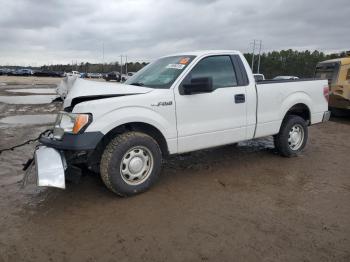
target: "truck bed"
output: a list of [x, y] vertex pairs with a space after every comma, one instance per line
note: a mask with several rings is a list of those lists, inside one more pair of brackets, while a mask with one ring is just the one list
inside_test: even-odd
[[257, 125], [255, 135], [255, 137], [263, 137], [272, 133], [277, 134], [279, 131], [283, 117], [288, 111], [292, 107], [297, 104], [304, 105], [308, 107], [310, 114], [310, 124], [318, 123], [322, 121], [323, 114], [328, 108], [328, 104], [323, 93], [323, 88], [329, 84], [326, 80], [304, 79], [298, 80], [268, 80], [257, 83], [256, 87], [258, 100], [257, 105]]
[[321, 79], [309, 78], [305, 78], [301, 79], [289, 79], [273, 80], [265, 80], [259, 81], [258, 80], [257, 85], [263, 84], [278, 83], [298, 82], [311, 81], [319, 80]]

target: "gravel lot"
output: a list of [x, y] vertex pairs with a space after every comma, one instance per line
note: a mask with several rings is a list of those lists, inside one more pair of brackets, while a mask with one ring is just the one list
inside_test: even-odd
[[[28, 145], [10, 152], [0, 154], [0, 261], [303, 261], [350, 261], [350, 118], [336, 118], [325, 124], [310, 127], [310, 141], [302, 156], [289, 159], [279, 157], [274, 151], [271, 138], [262, 139], [169, 158], [165, 161], [160, 181], [149, 192], [130, 198], [119, 198], [106, 189], [98, 176], [86, 172], [80, 183], [68, 185], [67, 190], [51, 189], [39, 189], [33, 186], [21, 189], [20, 182], [23, 176], [22, 165], [32, 154], [35, 144]], [[34, 137], [47, 128], [47, 124], [22, 126], [14, 124], [0, 124], [0, 148], [11, 146]], [[0, 77], [0, 91], [0, 95], [13, 96], [17, 93], [4, 91], [13, 88], [53, 88], [60, 79]], [[57, 112], [61, 105], [57, 103], [40, 105], [17, 105], [0, 103], [0, 118], [17, 115], [50, 114]]]

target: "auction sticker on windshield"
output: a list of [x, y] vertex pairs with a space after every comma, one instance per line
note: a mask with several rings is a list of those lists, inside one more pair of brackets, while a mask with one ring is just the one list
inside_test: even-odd
[[187, 65], [181, 64], [169, 64], [165, 67], [171, 69], [176, 69], [181, 70]]

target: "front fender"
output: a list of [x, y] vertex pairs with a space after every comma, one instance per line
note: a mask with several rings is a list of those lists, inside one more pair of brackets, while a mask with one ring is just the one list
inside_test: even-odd
[[[168, 114], [163, 115], [156, 111], [149, 108], [143, 107], [134, 107], [125, 107], [116, 109], [105, 114], [96, 119], [94, 119], [90, 126], [86, 130], [86, 132], [94, 132], [99, 131], [106, 134], [113, 129], [124, 124], [137, 122], [142, 123], [148, 124], [158, 129], [162, 134], [165, 138], [167, 142], [169, 151], [172, 153], [176, 152], [177, 148], [177, 134], [176, 127], [175, 112], [169, 109]], [[164, 114], [164, 111], [161, 112]]]
[[99, 131], [105, 134], [114, 128], [121, 125], [128, 123], [136, 122], [140, 122], [152, 125], [156, 128], [163, 134], [165, 138], [174, 138], [177, 136], [176, 131], [174, 123], [173, 123], [158, 113], [150, 109], [142, 107], [124, 107], [112, 111], [104, 115], [93, 121], [86, 131]]

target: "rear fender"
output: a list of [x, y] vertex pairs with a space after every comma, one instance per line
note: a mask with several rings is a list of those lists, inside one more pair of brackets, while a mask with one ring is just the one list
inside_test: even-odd
[[289, 95], [286, 99], [282, 101], [281, 108], [281, 114], [279, 118], [279, 119], [283, 120], [289, 110], [294, 106], [298, 104], [303, 104], [307, 106], [311, 115], [312, 109], [312, 101], [310, 97], [307, 93], [300, 91], [301, 92], [296, 92], [292, 94]]

